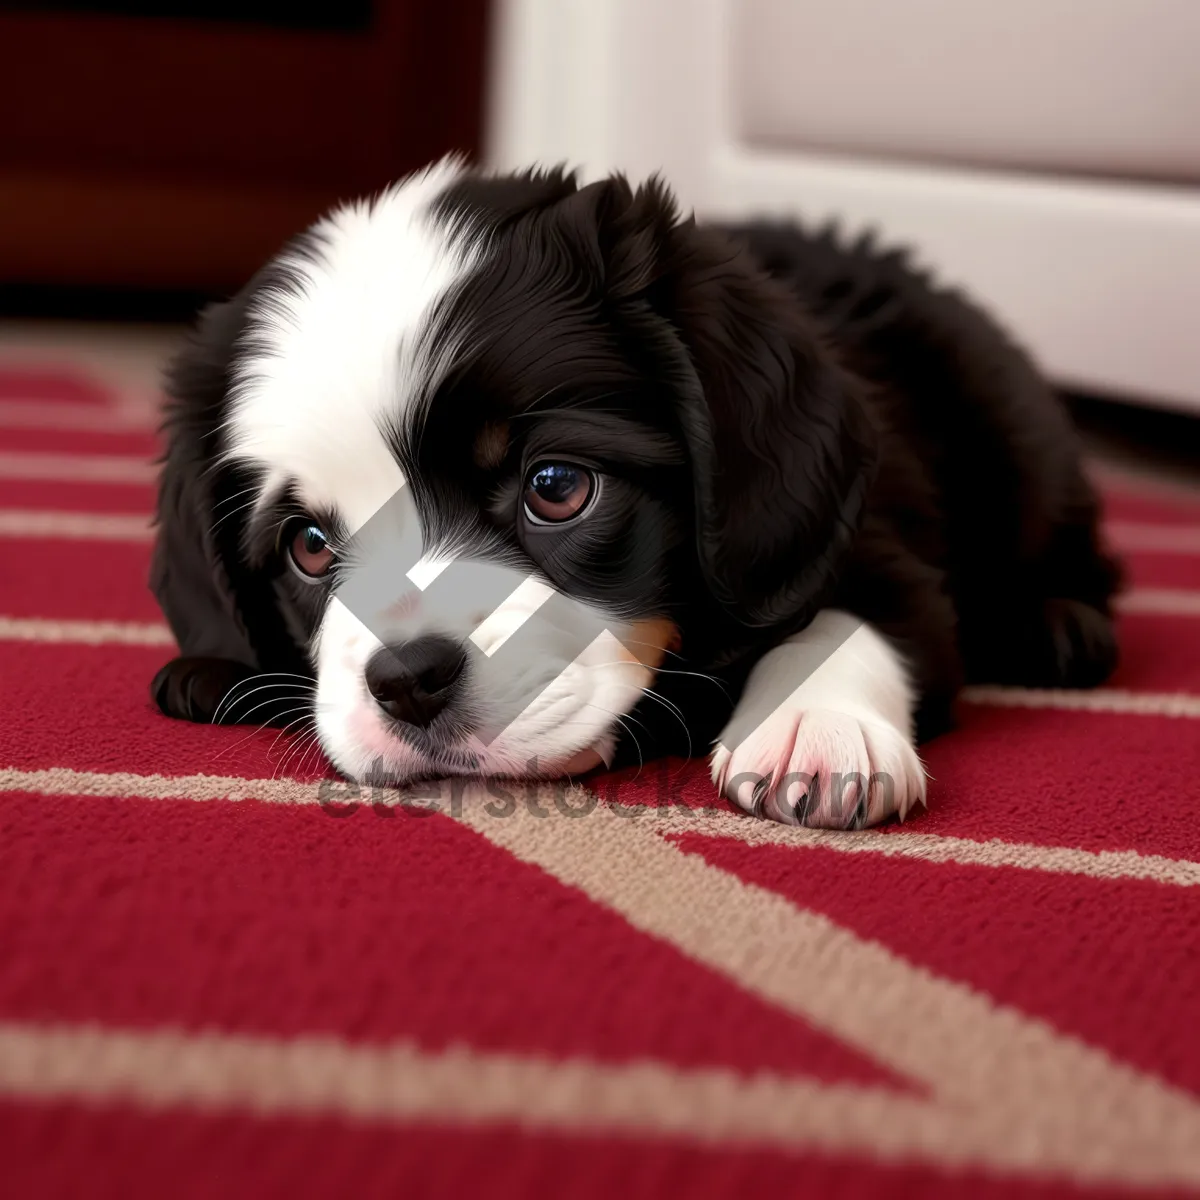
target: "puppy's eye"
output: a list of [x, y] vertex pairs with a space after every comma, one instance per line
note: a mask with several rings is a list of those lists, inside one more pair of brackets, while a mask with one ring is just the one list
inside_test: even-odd
[[299, 574], [309, 579], [319, 578], [327, 573], [332, 565], [334, 556], [323, 530], [314, 521], [297, 522], [291, 534], [287, 552], [290, 561]]
[[543, 463], [532, 470], [527, 477], [524, 495], [525, 511], [529, 519], [538, 524], [553, 524], [568, 521], [582, 511], [595, 490], [595, 477], [590, 471], [577, 465], [565, 463]]

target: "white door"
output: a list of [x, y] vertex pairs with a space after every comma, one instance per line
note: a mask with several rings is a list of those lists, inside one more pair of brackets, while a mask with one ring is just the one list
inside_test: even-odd
[[917, 250], [917, 258], [984, 299], [1062, 383], [1200, 409], [1200, 113], [1200, 4], [1185, 0], [840, 0], [837, 5], [811, 0], [503, 0], [499, 7], [489, 158], [499, 167], [568, 160], [590, 178], [620, 168], [635, 180], [661, 170], [686, 206], [710, 216], [786, 215], [814, 221], [838, 215], [850, 230], [869, 225]]

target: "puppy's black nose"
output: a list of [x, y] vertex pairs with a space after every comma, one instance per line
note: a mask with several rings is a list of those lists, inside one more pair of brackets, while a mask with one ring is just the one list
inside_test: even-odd
[[426, 727], [444, 709], [466, 662], [466, 654], [459, 643], [442, 636], [425, 636], [401, 644], [382, 647], [371, 656], [365, 669], [365, 679], [368, 689], [387, 716], [415, 726]]

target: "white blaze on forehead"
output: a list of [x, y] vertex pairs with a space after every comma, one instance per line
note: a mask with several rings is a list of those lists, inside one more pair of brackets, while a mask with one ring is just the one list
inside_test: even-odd
[[373, 201], [353, 203], [334, 211], [314, 228], [312, 257], [294, 252], [283, 260], [287, 285], [254, 301], [246, 336], [248, 349], [235, 383], [228, 426], [230, 457], [264, 468], [263, 496], [292, 480], [307, 504], [335, 508], [354, 531], [404, 483], [383, 429], [401, 426], [434, 366], [421, 351], [421, 335], [432, 306], [471, 268], [471, 248], [464, 238], [430, 215], [431, 205], [460, 172], [459, 165], [448, 160], [396, 185]]

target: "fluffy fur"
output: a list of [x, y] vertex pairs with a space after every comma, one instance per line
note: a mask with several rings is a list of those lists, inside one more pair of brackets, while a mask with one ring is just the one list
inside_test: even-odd
[[[490, 178], [448, 162], [327, 218], [301, 237], [230, 302], [207, 311], [172, 371], [153, 583], [182, 650], [152, 684], [163, 712], [193, 720], [287, 720], [316, 683], [312, 716], [326, 753], [349, 776], [397, 782], [444, 771], [552, 775], [659, 754], [713, 752], [714, 779], [730, 799], [777, 819], [843, 827], [876, 822], [925, 796], [913, 739], [945, 728], [964, 680], [1079, 687], [1101, 682], [1116, 661], [1110, 610], [1118, 570], [1097, 544], [1097, 509], [1065, 411], [1022, 351], [972, 302], [913, 271], [902, 255], [789, 226], [708, 227], [680, 217], [661, 182], [633, 189], [618, 177], [583, 187], [559, 170]], [[533, 470], [564, 462], [590, 480], [589, 500], [573, 519], [547, 524], [527, 507]], [[330, 576], [304, 580], [286, 561], [296, 521], [316, 523], [336, 556]]]

